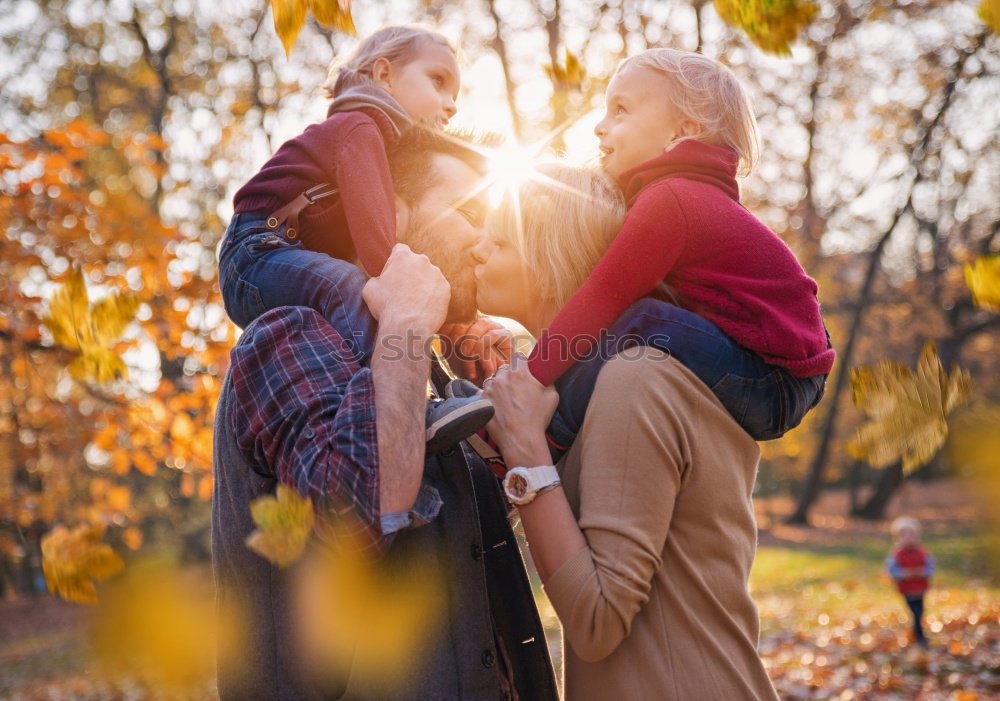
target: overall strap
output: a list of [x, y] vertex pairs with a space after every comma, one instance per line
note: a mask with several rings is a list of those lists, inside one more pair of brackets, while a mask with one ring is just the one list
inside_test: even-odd
[[299, 216], [302, 210], [321, 199], [338, 194], [339, 190], [328, 183], [321, 183], [304, 191], [291, 201], [269, 215], [266, 223], [269, 229], [276, 229], [287, 220], [288, 224], [284, 234], [287, 239], [292, 240], [297, 238], [300, 230], [299, 223]]

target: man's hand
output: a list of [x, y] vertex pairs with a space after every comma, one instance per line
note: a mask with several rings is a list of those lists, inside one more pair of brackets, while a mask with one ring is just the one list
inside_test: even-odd
[[368, 280], [363, 290], [363, 299], [374, 317], [379, 321], [383, 329], [388, 323], [393, 329], [410, 331], [421, 336], [428, 336], [437, 332], [445, 320], [450, 299], [450, 286], [441, 272], [425, 255], [414, 253], [407, 245], [399, 243], [393, 249], [380, 275]]
[[496, 442], [508, 465], [536, 466], [551, 463], [551, 458], [545, 438], [545, 431], [558, 404], [559, 397], [555, 389], [541, 385], [528, 370], [526, 356], [517, 352], [513, 357], [511, 363], [500, 368], [496, 374], [485, 383], [483, 394], [494, 403], [496, 414], [487, 427], [490, 435]]
[[494, 321], [481, 317], [470, 323], [455, 323], [445, 324], [439, 332], [448, 339], [446, 347], [450, 352], [445, 355], [449, 365], [459, 376], [481, 385], [485, 379], [495, 374], [502, 365], [510, 361], [513, 347], [513, 335], [509, 330]]

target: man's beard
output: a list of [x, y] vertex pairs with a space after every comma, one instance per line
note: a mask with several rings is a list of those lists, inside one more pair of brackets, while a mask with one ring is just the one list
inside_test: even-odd
[[476, 315], [476, 285], [474, 264], [471, 251], [460, 251], [455, 249], [446, 238], [433, 232], [423, 217], [412, 220], [404, 241], [414, 252], [426, 255], [432, 263], [438, 267], [451, 286], [451, 297], [446, 321], [450, 323], [473, 321]]

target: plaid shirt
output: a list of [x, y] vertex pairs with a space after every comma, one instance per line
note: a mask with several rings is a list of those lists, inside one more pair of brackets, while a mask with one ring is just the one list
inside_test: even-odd
[[374, 387], [371, 369], [360, 367], [346, 343], [317, 311], [302, 307], [283, 307], [269, 311], [248, 325], [232, 353], [231, 375], [235, 397], [233, 423], [238, 449], [257, 472], [292, 486], [312, 500], [318, 514], [335, 514], [330, 522], [365, 548], [374, 548], [378, 555], [386, 551], [398, 529], [418, 526], [436, 517], [442, 503], [435, 489], [424, 484], [410, 513], [380, 515], [377, 435]]

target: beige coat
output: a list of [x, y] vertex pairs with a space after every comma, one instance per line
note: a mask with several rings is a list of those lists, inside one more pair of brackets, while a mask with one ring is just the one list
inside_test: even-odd
[[757, 653], [759, 618], [746, 584], [756, 549], [756, 529], [751, 498], [759, 456], [757, 444], [739, 427], [708, 388], [684, 366], [659, 351], [647, 350], [640, 360], [634, 352], [612, 358], [602, 370], [579, 437], [559, 467], [567, 497], [589, 545], [561, 566], [544, 585], [563, 626], [565, 698], [569, 701], [627, 701], [631, 700], [726, 701], [778, 698]]

